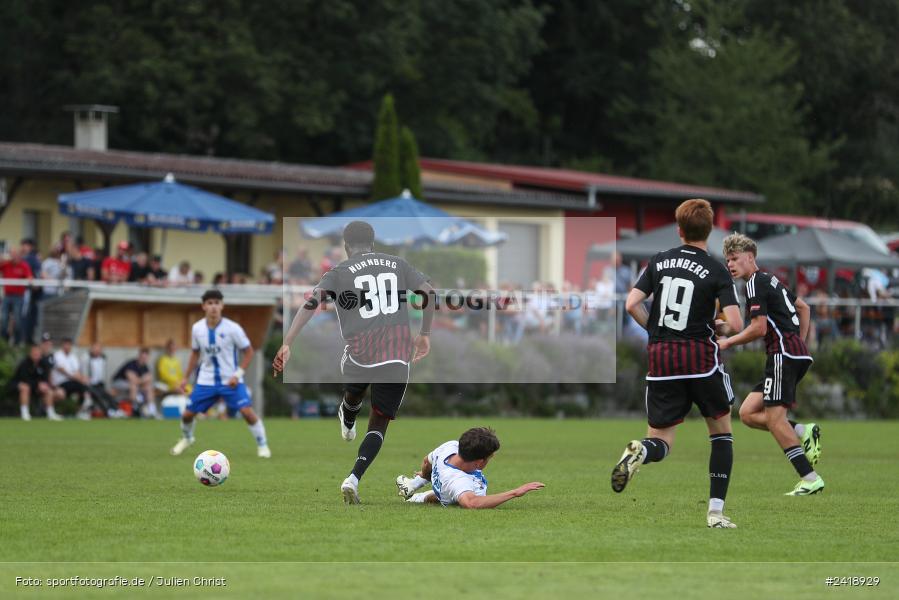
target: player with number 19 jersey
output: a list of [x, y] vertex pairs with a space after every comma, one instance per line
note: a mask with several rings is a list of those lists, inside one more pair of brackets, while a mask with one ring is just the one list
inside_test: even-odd
[[715, 340], [714, 321], [719, 308], [738, 304], [736, 291], [729, 273], [723, 265], [697, 246], [684, 245], [654, 255], [634, 286], [653, 298], [647, 326], [649, 336], [648, 352], [649, 370], [647, 381], [706, 377], [716, 372], [720, 366], [719, 350]]
[[354, 255], [324, 274], [315, 293], [334, 300], [342, 336], [347, 343], [345, 358], [360, 367], [376, 367], [393, 363], [408, 365], [413, 355], [413, 340], [409, 326], [408, 305], [409, 301], [408, 292], [418, 290], [429, 279], [402, 258], [384, 253], [370, 252]]

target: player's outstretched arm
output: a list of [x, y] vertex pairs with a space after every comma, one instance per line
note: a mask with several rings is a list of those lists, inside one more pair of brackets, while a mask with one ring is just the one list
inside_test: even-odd
[[649, 318], [649, 314], [644, 304], [643, 304], [647, 297], [646, 293], [639, 289], [633, 288], [629, 293], [626, 299], [625, 306], [627, 311], [642, 328], [646, 329]]
[[718, 343], [719, 347], [724, 350], [733, 346], [746, 344], [760, 338], [764, 337], [767, 331], [767, 316], [760, 315], [753, 318], [748, 326], [740, 332], [733, 336], [726, 338], [719, 338]]
[[471, 509], [482, 509], [493, 508], [502, 504], [514, 498], [520, 497], [531, 491], [542, 489], [545, 485], [540, 482], [531, 482], [514, 489], [498, 494], [483, 496], [478, 496], [471, 492], [466, 492], [460, 495], [458, 499], [458, 503], [462, 508]]
[[744, 330], [744, 321], [738, 305], [728, 305], [723, 308], [724, 317], [731, 334], [738, 334]]
[[303, 328], [315, 314], [320, 304], [318, 297], [321, 291], [317, 288], [313, 290], [310, 297], [300, 310], [296, 314], [290, 327], [284, 337], [282, 345], [278, 351], [273, 361], [273, 376], [277, 377], [278, 373], [282, 372], [290, 357], [290, 345]]

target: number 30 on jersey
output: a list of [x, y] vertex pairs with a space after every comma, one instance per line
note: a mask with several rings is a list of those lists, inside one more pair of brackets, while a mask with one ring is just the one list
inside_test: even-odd
[[361, 306], [359, 310], [360, 316], [364, 319], [374, 318], [380, 314], [387, 315], [395, 313], [399, 310], [399, 298], [397, 293], [398, 283], [397, 274], [388, 272], [378, 274], [377, 277], [369, 274], [356, 277], [354, 281], [354, 286], [362, 291], [361, 296]]

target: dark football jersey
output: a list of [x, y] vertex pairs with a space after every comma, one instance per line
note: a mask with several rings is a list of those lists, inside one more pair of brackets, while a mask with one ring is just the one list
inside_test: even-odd
[[315, 292], [317, 298], [325, 297], [335, 302], [342, 337], [346, 340], [350, 359], [362, 366], [374, 366], [394, 362], [408, 363], [412, 357], [413, 341], [409, 326], [408, 307], [410, 291], [417, 291], [429, 279], [401, 257], [374, 252], [355, 255], [325, 273]]
[[756, 271], [746, 283], [747, 309], [750, 319], [759, 316], [766, 316], [768, 325], [765, 336], [766, 354], [783, 354], [791, 358], [812, 359], [806, 345], [800, 336], [800, 322], [795, 308], [796, 296], [779, 281], [777, 277], [763, 271]]
[[719, 366], [718, 347], [715, 341], [714, 322], [718, 310], [716, 300], [722, 308], [737, 304], [736, 291], [729, 273], [725, 267], [706, 252], [694, 246], [685, 245], [654, 255], [634, 286], [653, 298], [648, 322], [649, 342], [648, 348], [649, 372], [647, 379], [670, 379], [711, 375]]

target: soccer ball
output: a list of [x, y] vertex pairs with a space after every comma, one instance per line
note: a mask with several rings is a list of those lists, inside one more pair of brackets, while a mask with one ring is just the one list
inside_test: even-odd
[[230, 473], [230, 465], [229, 461], [225, 455], [217, 451], [211, 450], [207, 450], [198, 455], [193, 464], [194, 475], [204, 486], [214, 487], [224, 483], [227, 479]]

